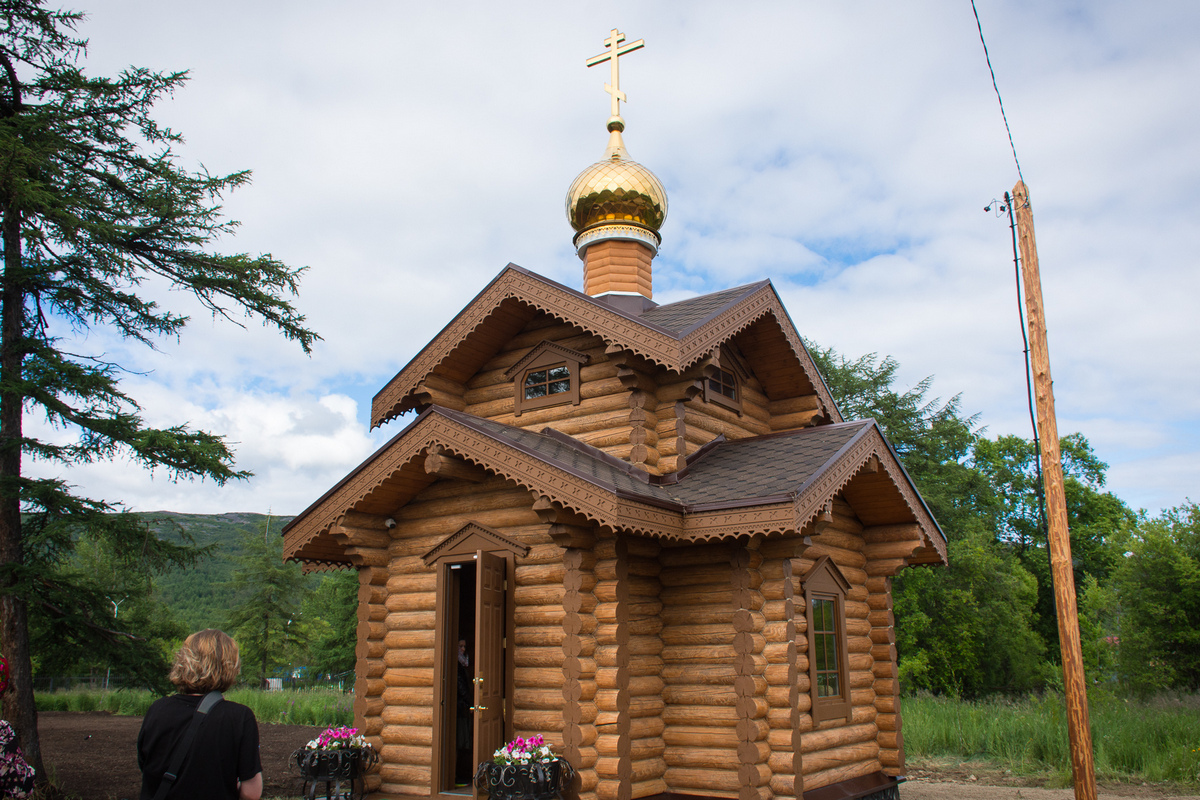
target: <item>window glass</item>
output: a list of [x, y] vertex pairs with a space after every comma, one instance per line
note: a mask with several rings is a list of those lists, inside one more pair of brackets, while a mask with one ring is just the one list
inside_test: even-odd
[[524, 384], [524, 399], [528, 400], [571, 391], [570, 370], [566, 364], [544, 369], [534, 370], [526, 373]]
[[732, 400], [737, 400], [736, 380], [735, 376], [730, 372], [726, 370], [720, 369], [715, 377], [709, 379], [709, 390]]
[[818, 697], [837, 697], [841, 695], [840, 682], [840, 671], [838, 661], [837, 630], [835, 618], [836, 599], [819, 597], [813, 599], [813, 631]]

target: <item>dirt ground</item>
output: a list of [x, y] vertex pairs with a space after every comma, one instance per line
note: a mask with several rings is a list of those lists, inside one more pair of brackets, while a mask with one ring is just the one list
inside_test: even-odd
[[[44, 758], [53, 781], [69, 796], [86, 800], [119, 800], [136, 798], [140, 789], [140, 776], [136, 762], [135, 745], [142, 718], [114, 716], [104, 712], [83, 713], [42, 712], [38, 719]], [[1071, 789], [1044, 789], [1012, 776], [988, 771], [982, 766], [950, 762], [944, 763], [910, 764], [909, 781], [901, 785], [901, 800], [1074, 800]], [[299, 798], [303, 785], [289, 764], [289, 754], [317, 735], [321, 728], [289, 725], [260, 725], [260, 744], [264, 775], [264, 798]], [[1200, 794], [1183, 794], [1171, 787], [1131, 784], [1100, 785], [1099, 800], [1200, 800]]]

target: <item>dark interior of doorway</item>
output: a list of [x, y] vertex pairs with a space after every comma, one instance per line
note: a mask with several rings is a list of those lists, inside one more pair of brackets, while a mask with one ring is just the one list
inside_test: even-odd
[[449, 741], [454, 747], [447, 760], [454, 765], [451, 791], [469, 794], [475, 765], [473, 719], [475, 663], [476, 625], [476, 566], [474, 561], [450, 565], [450, 596], [455, 606], [452, 635], [447, 639], [451, 650], [445, 663], [454, 664], [456, 680], [446, 689], [455, 693], [454, 699], [446, 698], [446, 705], [456, 709], [452, 724], [453, 734]]

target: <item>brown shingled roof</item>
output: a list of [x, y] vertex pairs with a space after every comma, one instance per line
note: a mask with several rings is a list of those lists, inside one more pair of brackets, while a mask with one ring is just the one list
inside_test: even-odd
[[[712, 444], [678, 476], [652, 476], [602, 452], [549, 429], [537, 433], [434, 406], [284, 528], [286, 556], [299, 560], [336, 561], [336, 544], [321, 541], [346, 511], [388, 514], [427, 484], [417, 462], [432, 445], [505, 477], [560, 506], [609, 527], [675, 540], [704, 540], [736, 535], [800, 532], [830, 506], [834, 496], [845, 490], [853, 507], [854, 485], [872, 480], [873, 503], [859, 514], [864, 525], [917, 524], [922, 531], [928, 559], [945, 560], [945, 539], [874, 420], [829, 425]], [[398, 479], [408, 490], [388, 485]]]
[[769, 280], [650, 309], [641, 316], [629, 313], [511, 263], [377, 393], [372, 402], [372, 427], [377, 426], [419, 406], [416, 394], [419, 384], [435, 373], [455, 382], [464, 382], [505, 342], [541, 311], [675, 372], [681, 372], [739, 334], [744, 334], [748, 345], [766, 347], [779, 369], [768, 375], [759, 376], [770, 399], [792, 396], [797, 391], [816, 392], [823, 414], [836, 422], [841, 420], [840, 412]]

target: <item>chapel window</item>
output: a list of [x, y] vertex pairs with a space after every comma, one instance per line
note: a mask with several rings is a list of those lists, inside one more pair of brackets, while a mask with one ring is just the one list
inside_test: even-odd
[[565, 363], [547, 368], [532, 369], [526, 372], [523, 384], [524, 400], [532, 400], [570, 392], [572, 382], [570, 369]]
[[845, 615], [845, 597], [849, 584], [830, 558], [824, 555], [815, 564], [803, 581], [806, 608], [807, 648], [813, 722], [836, 718], [848, 718], [850, 714], [850, 702], [846, 650]]
[[514, 394], [514, 413], [519, 416], [522, 412], [538, 408], [567, 404], [580, 404], [581, 367], [589, 362], [589, 355], [546, 340], [533, 348], [505, 372], [505, 377], [513, 382]]
[[705, 380], [705, 400], [722, 406], [736, 412], [740, 415], [742, 410], [738, 375], [733, 371], [719, 367]]

